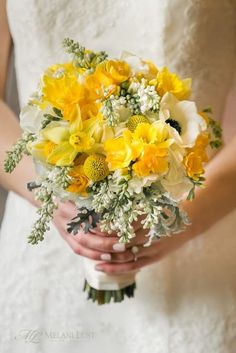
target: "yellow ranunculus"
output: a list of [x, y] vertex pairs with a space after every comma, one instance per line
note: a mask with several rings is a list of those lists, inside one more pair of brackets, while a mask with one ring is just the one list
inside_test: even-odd
[[187, 99], [189, 96], [191, 92], [191, 80], [192, 79], [188, 78], [181, 80], [178, 75], [175, 74], [170, 72], [169, 71], [165, 66], [162, 70], [157, 73], [157, 78], [151, 81], [150, 80], [150, 84], [154, 84], [156, 87], [157, 93], [161, 96], [162, 96], [167, 92], [169, 92], [173, 94], [177, 99], [182, 100]]
[[168, 171], [168, 161], [167, 159], [168, 151], [167, 149], [159, 148], [158, 145], [150, 144], [152, 145], [149, 145], [145, 146], [144, 151], [141, 158], [135, 163], [134, 163], [132, 167], [135, 172], [139, 177], [143, 177], [147, 176], [151, 174], [162, 174]]
[[71, 184], [67, 187], [67, 191], [80, 194], [82, 196], [86, 196], [87, 194], [86, 190], [89, 183], [89, 180], [86, 176], [83, 169], [83, 165], [78, 165], [74, 167], [73, 167], [69, 174], [71, 176], [72, 180]]
[[204, 171], [201, 156], [199, 156], [199, 154], [194, 152], [190, 152], [184, 159], [184, 163], [186, 168], [187, 174], [190, 178], [197, 180], [198, 180], [200, 175], [204, 173]]
[[113, 84], [117, 84], [121, 83], [125, 81], [129, 78], [130, 73], [130, 69], [128, 64], [126, 62], [117, 60], [108, 60], [99, 64], [96, 69], [96, 74], [101, 84], [106, 87], [111, 85]]

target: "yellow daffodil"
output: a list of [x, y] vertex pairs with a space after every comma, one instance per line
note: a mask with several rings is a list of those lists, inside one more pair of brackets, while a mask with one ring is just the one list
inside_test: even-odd
[[135, 140], [139, 141], [144, 144], [163, 143], [164, 143], [164, 146], [168, 146], [172, 143], [172, 139], [169, 139], [169, 133], [168, 128], [166, 124], [160, 121], [158, 121], [153, 124], [152, 125], [148, 123], [140, 123], [136, 128], [133, 135]]
[[85, 98], [85, 89], [79, 81], [77, 76], [73, 74], [63, 74], [58, 76], [49, 75], [45, 74], [43, 77], [42, 90], [42, 106], [49, 104], [61, 110], [64, 118], [67, 120], [70, 120], [76, 105]]
[[117, 169], [121, 169], [129, 166], [131, 162], [137, 159], [141, 152], [142, 146], [138, 141], [133, 140], [133, 134], [128, 130], [124, 130], [122, 136], [118, 138], [112, 139], [107, 140], [104, 145], [105, 153], [106, 151], [108, 165], [110, 170], [113, 171]]
[[168, 169], [168, 161], [167, 159], [168, 149], [159, 148], [159, 146], [157, 145], [152, 144], [150, 145], [145, 146], [142, 156], [139, 161], [133, 164], [132, 168], [135, 172], [138, 177], [143, 177], [147, 176], [151, 174], [161, 174], [165, 173]]
[[[91, 152], [96, 142], [93, 135], [97, 128], [97, 121], [96, 117], [88, 119], [84, 121], [82, 120], [79, 109], [78, 111], [77, 118], [70, 124], [67, 122], [53, 122], [49, 124], [46, 128], [42, 130], [41, 134], [44, 140], [34, 144], [33, 149], [33, 153], [37, 154], [37, 156], [41, 155], [41, 159], [46, 157], [46, 162], [54, 165], [61, 166], [69, 166], [74, 164], [74, 161], [78, 154], [81, 153]], [[53, 146], [50, 153], [45, 154], [45, 149], [48, 150], [48, 142], [55, 144], [49, 146]]]
[[154, 84], [159, 95], [162, 96], [167, 92], [172, 93], [177, 99], [182, 100], [187, 99], [189, 96], [191, 92], [191, 80], [192, 79], [188, 78], [181, 80], [178, 75], [170, 72], [169, 71], [165, 66], [162, 70], [157, 73], [156, 79], [150, 81], [150, 84]]
[[[139, 123], [133, 134], [129, 129], [124, 130], [121, 137], [115, 139], [111, 139], [106, 142], [104, 147], [107, 157], [108, 165], [111, 171], [127, 167], [133, 162], [137, 162], [135, 167], [139, 175], [146, 175], [152, 171], [150, 170], [159, 170], [159, 172], [163, 172], [167, 165], [165, 161], [159, 161], [159, 164], [154, 166], [154, 161], [150, 154], [156, 152], [158, 158], [166, 158], [168, 149], [173, 142], [173, 139], [169, 138], [168, 128], [165, 123], [160, 121], [152, 125], [147, 123]], [[145, 170], [141, 172], [142, 166]], [[137, 163], [140, 161], [140, 164]]]

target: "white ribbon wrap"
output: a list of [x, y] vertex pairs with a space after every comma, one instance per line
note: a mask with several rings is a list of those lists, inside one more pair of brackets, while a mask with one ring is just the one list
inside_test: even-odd
[[110, 275], [96, 270], [95, 268], [96, 264], [100, 263], [102, 261], [98, 261], [87, 258], [83, 258], [84, 262], [84, 267], [85, 277], [90, 286], [98, 290], [118, 290], [126, 287], [133, 284], [135, 281], [135, 276], [138, 271], [134, 271], [130, 272], [120, 275]]

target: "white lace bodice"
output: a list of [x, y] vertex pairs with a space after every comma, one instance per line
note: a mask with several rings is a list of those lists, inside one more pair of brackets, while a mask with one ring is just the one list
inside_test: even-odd
[[222, 111], [224, 100], [233, 76], [235, 67], [235, 6], [235, 0], [134, 0], [50, 0], [8, 0], [7, 4], [10, 27], [14, 42], [16, 54], [16, 67], [20, 100], [21, 104], [25, 104], [30, 93], [34, 91], [43, 69], [55, 62], [64, 61], [66, 57], [61, 46], [62, 40], [68, 36], [77, 40], [87, 47], [98, 50], [104, 49], [112, 55], [117, 55], [125, 49], [139, 55], [153, 60], [160, 66], [167, 65], [181, 75], [193, 77], [193, 94], [200, 106], [211, 105], [219, 118]]
[[[80, 257], [72, 253], [53, 226], [43, 243], [35, 247], [27, 244], [26, 237], [36, 216], [35, 208], [17, 195], [10, 193], [0, 236], [0, 301], [1, 323], [0, 352], [5, 353], [19, 353], [23, 351], [30, 353], [100, 352], [149, 353], [230, 353], [235, 351], [236, 291], [235, 287], [236, 267], [235, 258], [236, 244], [235, 235], [236, 221], [235, 212], [216, 224], [211, 230], [193, 240], [177, 252], [140, 272], [137, 279], [138, 290], [134, 299], [110, 306], [98, 307], [86, 300], [82, 291], [83, 275]], [[49, 0], [7, 0], [7, 9], [10, 28], [15, 47], [17, 80], [21, 106], [26, 102], [30, 93], [34, 91], [41, 73], [48, 65], [66, 59], [61, 44], [62, 39], [68, 36], [93, 49], [99, 50], [103, 49], [115, 56], [124, 49], [151, 59], [161, 66], [166, 64], [181, 75], [193, 77], [193, 94], [200, 106], [211, 105], [219, 119], [232, 80], [235, 66], [235, 0]], [[95, 334], [92, 339], [62, 338], [67, 333]]]

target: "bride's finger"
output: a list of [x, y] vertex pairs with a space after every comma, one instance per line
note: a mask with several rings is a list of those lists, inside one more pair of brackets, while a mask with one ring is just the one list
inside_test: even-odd
[[122, 243], [119, 242], [119, 238], [116, 236], [112, 236], [102, 237], [96, 234], [79, 232], [79, 233], [74, 236], [76, 241], [83, 246], [92, 249], [107, 253], [118, 253], [123, 252], [134, 245], [141, 245], [145, 243], [146, 239], [142, 237], [142, 238], [136, 237], [135, 241], [131, 241], [131, 242], [126, 244]]
[[95, 267], [96, 270], [104, 272], [108, 274], [117, 275], [119, 275], [126, 272], [130, 272], [136, 270], [138, 270], [157, 261], [159, 256], [161, 259], [161, 255], [157, 255], [154, 257], [148, 257], [150, 256], [140, 258], [136, 261], [118, 264], [105, 262], [103, 263], [97, 264]]
[[101, 261], [105, 261], [119, 263], [125, 263], [133, 260], [133, 254], [129, 251], [127, 251], [123, 253], [111, 253], [106, 253], [88, 248], [81, 245], [72, 237], [74, 236], [69, 235], [67, 241], [73, 250], [75, 254], [79, 255], [95, 260]]

